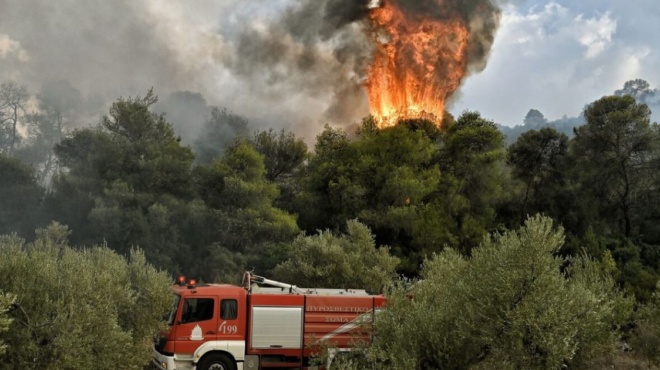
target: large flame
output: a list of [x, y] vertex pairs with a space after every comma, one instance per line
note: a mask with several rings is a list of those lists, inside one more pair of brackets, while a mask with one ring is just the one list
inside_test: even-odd
[[[376, 46], [376, 51], [373, 62], [369, 69], [366, 83], [371, 113], [382, 127], [393, 125], [400, 118], [429, 118], [440, 125], [444, 112], [446, 99], [457, 90], [467, 69], [469, 29], [464, 19], [457, 15], [452, 17], [435, 18], [428, 14], [405, 12], [401, 8], [398, 0], [388, 0], [376, 3], [370, 13], [372, 27], [370, 31]], [[433, 0], [442, 8], [445, 0]]]

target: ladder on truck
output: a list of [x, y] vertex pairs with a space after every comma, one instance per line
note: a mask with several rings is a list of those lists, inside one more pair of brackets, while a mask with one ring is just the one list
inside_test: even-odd
[[256, 275], [249, 271], [246, 271], [243, 276], [242, 287], [247, 290], [249, 294], [257, 293], [278, 294], [295, 294], [318, 295], [334, 295], [357, 296], [370, 296], [365, 290], [357, 289], [337, 289], [315, 288], [301, 288], [295, 285], [281, 282], [269, 279], [262, 276]]

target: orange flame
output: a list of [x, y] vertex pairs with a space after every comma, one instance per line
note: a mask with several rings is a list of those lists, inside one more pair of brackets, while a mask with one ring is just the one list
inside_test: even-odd
[[[467, 69], [469, 28], [460, 16], [439, 20], [425, 14], [407, 14], [402, 11], [397, 0], [388, 0], [369, 12], [372, 26], [371, 35], [376, 46], [376, 53], [368, 72], [366, 84], [371, 113], [377, 120], [381, 128], [393, 125], [401, 118], [428, 118], [440, 124], [444, 113], [446, 99], [457, 90]], [[441, 7], [444, 0], [435, 0]]]

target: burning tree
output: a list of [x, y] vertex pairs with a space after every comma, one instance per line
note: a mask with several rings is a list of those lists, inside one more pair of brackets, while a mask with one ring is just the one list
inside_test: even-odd
[[467, 74], [483, 69], [494, 39], [494, 33], [499, 23], [500, 11], [493, 0], [298, 0], [286, 9], [280, 19], [266, 25], [260, 23], [247, 27], [237, 40], [234, 53], [224, 61], [233, 72], [254, 84], [256, 93], [261, 93], [264, 80], [268, 87], [268, 96], [290, 100], [292, 91], [323, 100], [326, 104], [325, 117], [335, 122], [343, 122], [367, 111], [363, 100], [368, 100], [370, 113], [377, 119], [380, 128], [389, 126], [404, 118], [425, 118], [441, 124], [447, 99], [456, 91]]
[[428, 0], [418, 1], [396, 0], [371, 2], [368, 31], [376, 48], [372, 63], [368, 71], [367, 87], [371, 112], [381, 123], [381, 127], [393, 124], [399, 118], [429, 118], [437, 122], [441, 121], [447, 100], [459, 87], [470, 66], [483, 65], [483, 61], [493, 41], [493, 32], [498, 23], [499, 11], [489, 0]]

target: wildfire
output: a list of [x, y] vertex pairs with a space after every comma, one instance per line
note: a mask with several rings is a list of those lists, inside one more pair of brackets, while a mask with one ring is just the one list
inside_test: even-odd
[[[452, 16], [434, 17], [426, 12], [404, 12], [400, 5], [400, 0], [389, 0], [381, 2], [373, 1], [370, 15], [371, 25], [370, 34], [376, 46], [376, 52], [368, 73], [366, 83], [371, 113], [378, 121], [381, 128], [395, 124], [399, 118], [429, 118], [440, 124], [444, 113], [446, 99], [457, 90], [467, 69], [469, 30], [465, 20], [458, 15]], [[426, 0], [436, 3], [439, 9], [445, 9], [445, 0]]]

